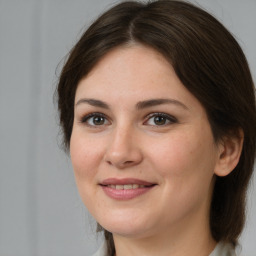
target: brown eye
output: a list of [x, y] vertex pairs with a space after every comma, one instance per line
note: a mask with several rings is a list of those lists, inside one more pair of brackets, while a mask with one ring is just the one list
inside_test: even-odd
[[94, 125], [103, 125], [105, 122], [105, 118], [100, 116], [96, 116], [92, 118], [92, 121]]
[[154, 117], [154, 123], [157, 125], [165, 125], [167, 120], [167, 118], [162, 116], [158, 116]]
[[170, 115], [163, 113], [153, 113], [151, 114], [150, 114], [147, 120], [144, 124], [152, 126], [164, 126], [176, 123], [178, 122], [176, 118]]
[[109, 124], [109, 122], [107, 118], [106, 118], [104, 114], [98, 113], [92, 113], [82, 118], [81, 122], [84, 123], [89, 126], [93, 127], [97, 126], [101, 126]]

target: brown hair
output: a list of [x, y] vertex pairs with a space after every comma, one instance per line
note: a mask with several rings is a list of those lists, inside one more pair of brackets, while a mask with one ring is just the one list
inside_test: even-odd
[[[213, 238], [217, 241], [226, 241], [235, 244], [243, 228], [245, 217], [245, 201], [247, 187], [252, 173], [255, 158], [256, 130], [256, 118], [254, 86], [247, 62], [242, 50], [234, 38], [226, 28], [212, 16], [203, 10], [187, 2], [167, 0], [142, 3], [130, 1], [121, 3], [115, 6], [98, 18], [87, 30], [71, 51], [68, 59], [62, 70], [57, 89], [58, 97], [58, 106], [60, 114], [60, 122], [63, 129], [65, 146], [68, 150], [71, 135], [74, 116], [74, 98], [78, 82], [89, 73], [98, 61], [108, 52], [115, 47], [133, 42], [151, 47], [163, 54], [173, 67], [177, 75], [186, 88], [199, 100], [206, 110], [215, 140], [217, 141], [225, 135], [238, 133], [238, 129], [242, 129], [244, 133], [244, 144], [239, 163], [233, 171], [226, 177], [217, 177], [214, 189], [210, 212], [210, 226]], [[105, 236], [108, 243], [110, 255], [114, 254], [114, 247], [112, 234], [105, 230]]]

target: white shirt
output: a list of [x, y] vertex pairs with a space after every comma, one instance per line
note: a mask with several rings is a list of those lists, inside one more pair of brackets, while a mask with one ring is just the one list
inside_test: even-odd
[[[215, 248], [209, 256], [237, 256], [235, 250], [235, 248], [230, 244], [221, 242], [217, 244]], [[104, 242], [97, 252], [91, 256], [108, 256], [110, 255], [107, 255], [106, 244], [105, 242]]]

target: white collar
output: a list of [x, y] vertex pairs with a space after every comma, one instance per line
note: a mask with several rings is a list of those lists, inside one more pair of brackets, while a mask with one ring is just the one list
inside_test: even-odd
[[[209, 256], [237, 256], [235, 250], [235, 249], [231, 244], [227, 243], [219, 242], [216, 246], [212, 252]], [[110, 256], [108, 255], [107, 254], [107, 245], [105, 241], [104, 242], [101, 246], [97, 251], [96, 253], [91, 256]]]
[[216, 246], [212, 253], [208, 256], [236, 256], [235, 247], [231, 244], [229, 243], [219, 242]]

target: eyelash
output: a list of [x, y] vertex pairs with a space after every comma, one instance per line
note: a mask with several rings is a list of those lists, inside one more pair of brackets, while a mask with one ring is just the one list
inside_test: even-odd
[[[157, 126], [161, 127], [176, 123], [179, 121], [174, 117], [168, 114], [162, 113], [161, 112], [159, 113], [156, 112], [156, 113], [149, 114], [147, 117], [146, 122], [147, 122], [152, 118], [161, 117], [166, 119], [164, 120], [169, 122], [167, 124], [165, 123], [161, 125], [159, 124], [160, 125], [154, 124], [156, 125], [150, 125], [153, 126]], [[143, 125], [145, 123], [144, 121]]]
[[[103, 113], [93, 112], [95, 113], [91, 113], [82, 117], [80, 121], [81, 123], [85, 123], [87, 126], [92, 127], [101, 127], [105, 125], [105, 121], [108, 121], [108, 117], [104, 114]], [[160, 117], [165, 119], [165, 123], [157, 125], [158, 124], [152, 124], [149, 126], [163, 127], [172, 124], [177, 123], [178, 121], [176, 118], [168, 114], [163, 113], [159, 112], [160, 113], [157, 112], [153, 113], [152, 113], [146, 116], [146, 121], [142, 123], [144, 124], [142, 125], [146, 125], [147, 122], [149, 122], [149, 120], [153, 118]], [[99, 125], [94, 124], [90, 124], [87, 122], [91, 119], [89, 118], [94, 118], [97, 117], [104, 118], [104, 124], [97, 124]], [[166, 124], [166, 121], [167, 122], [169, 123]], [[154, 121], [156, 121], [155, 119]], [[93, 122], [93, 119], [92, 120]]]
[[92, 127], [101, 126], [103, 125], [92, 125], [88, 123], [88, 120], [91, 118], [100, 117], [105, 119], [106, 120], [108, 119], [105, 114], [101, 113], [95, 112], [93, 113], [91, 113], [86, 115], [82, 117], [80, 121], [81, 123], [85, 123], [89, 126]]

